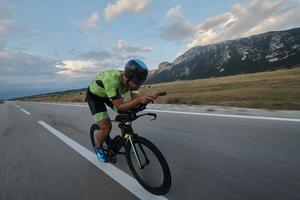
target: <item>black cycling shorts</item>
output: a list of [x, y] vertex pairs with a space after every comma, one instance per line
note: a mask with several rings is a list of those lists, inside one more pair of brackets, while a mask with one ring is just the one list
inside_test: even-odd
[[105, 97], [100, 97], [92, 93], [91, 92], [89, 88], [88, 87], [86, 94], [86, 100], [89, 106], [91, 112], [95, 119], [95, 121], [99, 121], [103, 119], [108, 118], [107, 109], [106, 110], [106, 105], [115, 110], [113, 105], [109, 98]]

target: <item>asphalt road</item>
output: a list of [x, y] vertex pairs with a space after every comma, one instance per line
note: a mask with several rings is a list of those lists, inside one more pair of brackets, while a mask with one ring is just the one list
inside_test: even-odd
[[[300, 121], [294, 121], [258, 118], [243, 118], [218, 115], [201, 115], [185, 113], [165, 112], [157, 111], [158, 117], [156, 121], [150, 121], [147, 117], [134, 122], [133, 126], [136, 132], [152, 141], [162, 152], [169, 164], [172, 175], [172, 188], [165, 198], [170, 199], [232, 200], [237, 199], [247, 200], [260, 199], [285, 200], [300, 199]], [[89, 127], [93, 122], [88, 107], [44, 104], [20, 102], [7, 102], [0, 105], [0, 200], [21, 199], [130, 199], [149, 198], [148, 194], [140, 196], [129, 190], [131, 182], [126, 182], [124, 186], [109, 175], [39, 124], [41, 120], [88, 150], [92, 152], [89, 137]], [[119, 157], [115, 167], [130, 175], [125, 158]], [[118, 128], [113, 128], [112, 135], [118, 134]], [[101, 164], [107, 168], [111, 165]], [[136, 188], [138, 193], [144, 193]]]

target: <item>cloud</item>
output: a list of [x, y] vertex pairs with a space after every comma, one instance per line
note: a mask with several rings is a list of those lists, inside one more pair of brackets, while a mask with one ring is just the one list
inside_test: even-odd
[[91, 51], [81, 54], [77, 59], [73, 59], [58, 61], [54, 64], [55, 68], [55, 73], [63, 76], [67, 78], [78, 78], [83, 79], [89, 77], [93, 77], [97, 73], [107, 68], [118, 68], [123, 69], [124, 62], [131, 58], [136, 58], [143, 59], [144, 57], [140, 55], [140, 54], [152, 51], [153, 47], [149, 46], [137, 45], [131, 45], [127, 44], [124, 40], [118, 40], [116, 45], [112, 49], [112, 51], [105, 50]]
[[[30, 75], [51, 74], [49, 75], [54, 74], [54, 70], [53, 67], [56, 60], [51, 58], [43, 57], [26, 53], [22, 53], [22, 52], [15, 53], [8, 51], [2, 50], [4, 51], [0, 51], [0, 59], [1, 73], [0, 75], [1, 79], [7, 76], [14, 75]], [[19, 80], [14, 80], [17, 81]]]
[[168, 23], [164, 27], [160, 27], [161, 35], [165, 40], [170, 41], [181, 42], [188, 38], [190, 38], [195, 32], [196, 31], [192, 23], [183, 18], [185, 17], [181, 14], [181, 7], [182, 6], [178, 5], [175, 7], [170, 9], [166, 14], [166, 18], [168, 19]]
[[[0, 79], [0, 98], [10, 98], [18, 96], [25, 96], [31, 94], [33, 94], [70, 89], [86, 87], [95, 74], [106, 68], [115, 67], [114, 62], [108, 60], [102, 61], [73, 59], [75, 60], [58, 60], [51, 57], [46, 57], [20, 52], [16, 53], [4, 50], [0, 51], [0, 64], [1, 68]], [[89, 51], [86, 55], [93, 55]]]
[[14, 7], [8, 4], [6, 4], [0, 0], [0, 51], [6, 49], [8, 43], [11, 38], [16, 38], [20, 39], [18, 44], [14, 44], [14, 46], [10, 46], [11, 50], [12, 48], [19, 51], [23, 51], [29, 48], [32, 44], [40, 35], [39, 31], [33, 30], [27, 27], [27, 25], [21, 24], [17, 25], [14, 18], [13, 14], [14, 10]]
[[153, 46], [141, 45], [131, 45], [126, 42], [126, 41], [122, 40], [118, 40], [116, 44], [112, 49], [111, 51], [107, 50], [90, 51], [82, 54], [78, 57], [83, 61], [89, 61], [93, 62], [88, 64], [95, 65], [91, 63], [95, 63], [97, 61], [101, 61], [101, 63], [108, 63], [113, 65], [114, 66], [118, 66], [117, 60], [118, 61], [122, 61], [127, 60], [131, 58], [135, 58], [144, 59], [143, 55], [142, 54], [150, 52], [153, 50]]
[[149, 52], [153, 50], [153, 47], [151, 46], [132, 45], [128, 45], [124, 40], [118, 40], [117, 45], [113, 48], [115, 52], [125, 52], [130, 53], [145, 52]]
[[63, 60], [65, 61], [57, 62], [55, 66], [57, 70], [57, 74], [65, 75], [66, 77], [70, 77], [74, 78], [78, 77], [82, 78], [87, 77], [91, 78], [92, 77], [97, 73], [105, 69], [106, 68], [110, 68], [114, 66], [113, 62], [107, 61], [95, 61], [77, 60]]
[[116, 4], [108, 4], [104, 10], [104, 15], [107, 20], [110, 20], [124, 13], [125, 12], [131, 12], [138, 13], [143, 11], [149, 6], [150, 2], [150, 0], [118, 0], [114, 3]]
[[228, 24], [224, 26], [230, 25], [230, 23], [236, 20], [232, 14], [230, 13], [224, 13], [224, 14], [217, 16], [210, 17], [207, 19], [197, 27], [200, 30], [206, 29], [210, 29], [216, 26], [222, 25], [222, 24], [226, 23]]
[[97, 12], [93, 12], [91, 16], [86, 19], [83, 23], [83, 28], [86, 30], [90, 30], [99, 26], [99, 20], [100, 22], [99, 14]]
[[0, 50], [5, 48], [7, 41], [13, 30], [14, 26], [14, 21], [12, 18], [12, 10], [11, 6], [5, 4], [0, 1]]
[[[124, 62], [126, 62], [130, 59], [137, 59], [144, 60], [145, 58], [145, 57], [140, 55], [134, 54], [119, 54], [115, 56], [121, 61]], [[117, 66], [119, 66], [118, 64]]]
[[181, 18], [182, 17], [181, 10], [181, 6], [180, 4], [175, 7], [170, 9], [166, 14], [166, 18], [175, 18], [173, 17], [177, 18]]
[[124, 41], [119, 44], [120, 51], [113, 52], [104, 50], [87, 52], [73, 59], [63, 60], [54, 59], [53, 57], [45, 57], [22, 52], [15, 53], [7, 50], [0, 50], [0, 64], [1, 68], [0, 79], [0, 98], [9, 98], [34, 94], [71, 89], [86, 87], [95, 75], [106, 68], [112, 68], [123, 69], [125, 62], [130, 58], [138, 58], [143, 59], [143, 57], [135, 54], [140, 50], [147, 52], [148, 48], [141, 46], [133, 46], [127, 45]]
[[15, 53], [5, 50], [0, 51], [0, 64], [1, 68], [0, 79], [0, 98], [9, 98], [18, 96], [22, 96], [30, 94], [34, 91], [45, 91], [45, 88], [59, 88], [64, 87], [66, 82], [69, 80], [57, 75], [54, 66], [54, 64], [58, 61], [52, 58], [39, 56], [21, 52]]
[[176, 20], [176, 21], [166, 26], [161, 28], [161, 33], [162, 37], [168, 41], [182, 42], [184, 40], [191, 37], [194, 34], [195, 30], [194, 26], [189, 22], [185, 20]]
[[90, 51], [81, 55], [80, 57], [85, 59], [100, 60], [111, 58], [113, 56], [111, 52], [109, 51], [103, 50], [99, 50], [101, 51]]
[[231, 11], [217, 16], [210, 17], [203, 21], [203, 22], [196, 26], [196, 33], [192, 41], [188, 44], [188, 48], [199, 45], [204, 45], [212, 43], [244, 37], [269, 31], [281, 30], [300, 26], [300, 1], [276, 0], [250, 0], [247, 5], [235, 4], [233, 5]]

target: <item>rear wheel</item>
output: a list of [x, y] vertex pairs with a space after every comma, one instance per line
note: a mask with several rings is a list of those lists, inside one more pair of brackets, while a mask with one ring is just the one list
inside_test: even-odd
[[93, 149], [94, 149], [96, 144], [95, 141], [95, 136], [96, 132], [100, 130], [100, 128], [97, 124], [93, 124], [90, 129], [90, 137]]
[[[101, 129], [97, 124], [93, 124], [90, 129], [90, 137], [93, 148], [95, 147], [96, 143], [96, 132], [97, 132]], [[104, 147], [108, 147], [108, 146], [113, 144], [113, 140], [112, 140], [109, 135], [106, 140], [104, 142]]]
[[[108, 138], [104, 141], [103, 146], [103, 150], [107, 157], [108, 161], [112, 163], [116, 163], [116, 157], [114, 151], [110, 150], [112, 149], [110, 148], [113, 142], [113, 139], [112, 141], [109, 135]], [[100, 129], [100, 128], [97, 124], [93, 124], [90, 129], [90, 138], [93, 149], [95, 150], [96, 142], [96, 134]]]
[[132, 138], [133, 148], [128, 139], [126, 147], [126, 158], [130, 169], [133, 175], [136, 179], [145, 189], [154, 194], [158, 195], [162, 195], [166, 194], [170, 190], [171, 184], [171, 175], [169, 167], [165, 159], [161, 153], [155, 145], [148, 140], [142, 137], [137, 136]]

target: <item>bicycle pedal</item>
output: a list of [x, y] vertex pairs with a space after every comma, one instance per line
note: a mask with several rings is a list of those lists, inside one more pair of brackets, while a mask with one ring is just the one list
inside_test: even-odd
[[116, 164], [117, 162], [117, 160], [115, 156], [114, 159], [113, 157], [111, 161], [109, 161], [113, 164]]
[[116, 164], [117, 161], [116, 156], [108, 156], [107, 161], [113, 164]]

